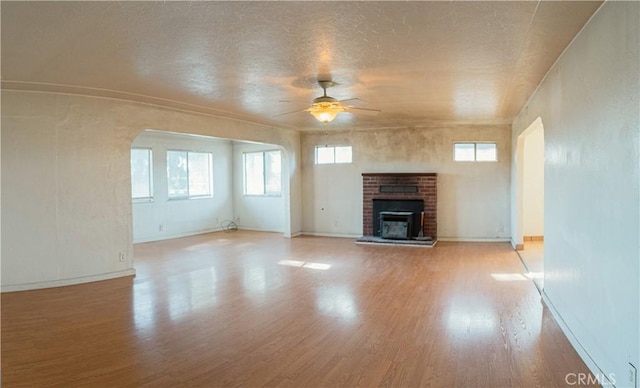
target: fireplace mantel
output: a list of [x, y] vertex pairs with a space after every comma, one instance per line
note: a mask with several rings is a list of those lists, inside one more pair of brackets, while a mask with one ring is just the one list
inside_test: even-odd
[[[423, 227], [424, 235], [437, 240], [437, 173], [362, 173], [363, 181], [363, 236], [373, 236], [373, 199], [386, 199], [409, 200], [416, 199], [423, 200], [425, 217]], [[393, 188], [410, 188], [413, 190], [393, 190]], [[382, 186], [386, 190], [381, 190]]]

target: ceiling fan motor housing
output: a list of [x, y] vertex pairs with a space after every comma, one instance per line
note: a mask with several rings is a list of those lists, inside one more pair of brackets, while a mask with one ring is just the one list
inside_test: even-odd
[[328, 96], [325, 95], [314, 99], [313, 102], [313, 104], [325, 103], [337, 103], [338, 101], [338, 100], [332, 97]]

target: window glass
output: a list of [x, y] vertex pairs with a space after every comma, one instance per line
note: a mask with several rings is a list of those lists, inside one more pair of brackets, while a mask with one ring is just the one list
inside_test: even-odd
[[329, 164], [348, 163], [352, 163], [352, 146], [316, 146], [315, 150], [316, 160], [315, 159], [316, 164]]
[[209, 197], [213, 195], [213, 180], [212, 157], [212, 153], [169, 150], [167, 152], [167, 169], [168, 195], [170, 199], [201, 197]]
[[454, 146], [454, 161], [475, 161], [475, 147], [474, 143], [455, 143]]
[[188, 176], [187, 151], [171, 151], [167, 151], [167, 166], [168, 188], [168, 194], [169, 198], [173, 198], [188, 197]]
[[281, 176], [281, 153], [278, 149], [272, 151], [249, 152], [244, 154], [244, 180], [245, 178], [244, 193], [247, 195], [280, 195], [282, 185]]
[[335, 149], [335, 163], [351, 163], [352, 161], [352, 147], [350, 146], [336, 146]]
[[454, 160], [464, 162], [468, 161], [485, 162], [493, 162], [497, 161], [497, 144], [489, 142], [470, 142], [466, 143], [454, 143]]
[[476, 161], [497, 161], [497, 147], [495, 143], [476, 143]]
[[335, 163], [334, 147], [316, 147], [316, 163], [319, 164], [330, 164]]
[[188, 178], [189, 180], [188, 189], [190, 197], [197, 196], [212, 196], [211, 178], [212, 176], [211, 167], [211, 153], [204, 153], [188, 152]]
[[244, 153], [245, 167], [245, 194], [254, 195], [260, 195], [264, 194], [264, 160], [262, 152], [257, 152], [253, 153]]

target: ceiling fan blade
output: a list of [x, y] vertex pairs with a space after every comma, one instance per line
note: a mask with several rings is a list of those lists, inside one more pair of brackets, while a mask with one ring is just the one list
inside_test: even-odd
[[364, 103], [364, 101], [358, 98], [351, 98], [347, 99], [339, 100], [338, 102], [342, 103], [346, 102], [355, 101], [359, 101]]
[[303, 108], [293, 111], [287, 112], [274, 115], [271, 117], [278, 117], [287, 115], [297, 113], [304, 111], [309, 108]]
[[378, 109], [363, 108], [350, 106], [347, 106], [345, 110], [346, 112], [358, 114], [369, 115], [376, 115], [382, 111]]

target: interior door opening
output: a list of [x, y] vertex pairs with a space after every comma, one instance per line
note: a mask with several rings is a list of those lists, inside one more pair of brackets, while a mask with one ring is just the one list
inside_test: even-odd
[[544, 130], [542, 120], [538, 118], [518, 137], [517, 148], [517, 154], [518, 192], [518, 210], [517, 214], [518, 232], [517, 239], [519, 248], [518, 253], [530, 276], [541, 291], [544, 286], [544, 167], [545, 163]]

